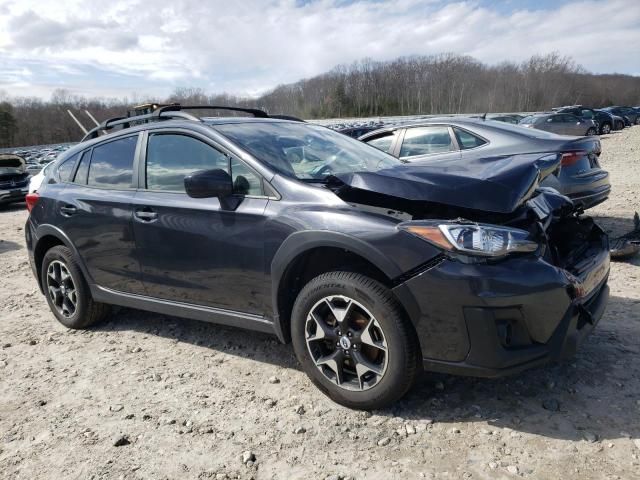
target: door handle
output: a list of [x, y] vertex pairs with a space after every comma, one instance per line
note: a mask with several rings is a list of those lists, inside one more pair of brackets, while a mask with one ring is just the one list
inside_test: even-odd
[[149, 207], [144, 207], [146, 208], [136, 210], [134, 214], [136, 218], [142, 221], [146, 222], [150, 222], [156, 220], [158, 216], [157, 212], [152, 211]]
[[63, 215], [68, 216], [74, 215], [77, 211], [76, 207], [72, 205], [65, 205], [61, 207], [60, 206], [60, 210]]

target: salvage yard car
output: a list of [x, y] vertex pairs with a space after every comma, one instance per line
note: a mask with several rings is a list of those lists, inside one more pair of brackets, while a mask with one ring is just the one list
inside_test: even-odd
[[498, 169], [510, 163], [513, 154], [537, 154], [541, 156], [546, 153], [556, 155], [560, 160], [560, 168], [540, 180], [542, 186], [554, 188], [571, 199], [576, 205], [588, 209], [606, 200], [611, 190], [608, 172], [600, 168], [599, 159], [601, 145], [598, 137], [566, 137], [538, 130], [532, 130], [504, 123], [476, 118], [458, 118], [444, 117], [388, 127], [364, 135], [358, 139], [409, 162], [435, 166], [444, 169], [463, 167], [472, 163], [479, 168]]
[[12, 154], [0, 154], [0, 205], [24, 201], [25, 197], [28, 192], [28, 187], [30, 175], [27, 170], [25, 160], [19, 156]]
[[337, 402], [352, 408], [373, 409], [387, 406], [405, 395], [422, 370], [488, 377], [510, 374], [570, 355], [601, 318], [608, 298], [609, 253], [607, 235], [587, 216], [581, 215], [570, 200], [552, 189], [539, 188], [539, 182], [559, 166], [558, 156], [516, 155], [500, 170], [458, 167], [450, 170], [408, 164], [359, 141], [317, 125], [271, 118], [261, 110], [239, 109], [253, 117], [197, 117], [187, 112], [197, 107], [168, 106], [140, 117], [107, 121], [59, 158], [36, 193], [28, 195], [29, 217], [24, 231], [33, 273], [55, 317], [68, 328], [86, 328], [106, 317], [112, 304], [272, 333], [285, 343], [291, 341], [302, 368], [319, 389]]

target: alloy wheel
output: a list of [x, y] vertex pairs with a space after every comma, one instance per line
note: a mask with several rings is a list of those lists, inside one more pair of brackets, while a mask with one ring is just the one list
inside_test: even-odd
[[48, 295], [59, 314], [67, 318], [71, 317], [76, 311], [77, 308], [78, 296], [74, 280], [67, 267], [64, 263], [58, 260], [54, 260], [48, 265], [46, 279]]
[[305, 337], [308, 350], [316, 367], [329, 381], [346, 390], [359, 391], [368, 390], [380, 382], [386, 372], [388, 361], [388, 350], [386, 338], [380, 324], [367, 308], [351, 298], [341, 295], [334, 295], [323, 298], [312, 307], [307, 317], [305, 327]]
[[611, 128], [609, 124], [606, 124], [602, 126], [602, 133], [605, 134], [609, 134], [611, 130]]

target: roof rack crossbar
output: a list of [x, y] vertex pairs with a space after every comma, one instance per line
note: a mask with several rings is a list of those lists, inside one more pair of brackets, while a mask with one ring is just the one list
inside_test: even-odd
[[177, 104], [160, 107], [153, 112], [154, 115], [160, 115], [165, 112], [188, 110], [224, 110], [248, 113], [257, 118], [269, 118], [269, 115], [265, 111], [258, 109], [239, 107], [222, 106], [212, 105], [182, 106]]
[[157, 115], [155, 111], [152, 113], [129, 117], [114, 117], [106, 120], [96, 127], [89, 131], [81, 141], [97, 138], [100, 132], [110, 130], [119, 125], [123, 125], [123, 128], [129, 128], [132, 122], [168, 120], [174, 118], [180, 118], [200, 122], [201, 120], [194, 116], [184, 112], [159, 112], [162, 113]]
[[[250, 114], [257, 118], [271, 118], [264, 110], [248, 108], [211, 105], [189, 106], [182, 106], [178, 104], [172, 104], [157, 108], [151, 113], [129, 117], [114, 117], [106, 120], [96, 127], [89, 131], [81, 141], [97, 138], [101, 131], [108, 131], [119, 125], [123, 125], [123, 128], [129, 128], [133, 122], [142, 122], [166, 120], [173, 118], [179, 118], [198, 122], [202, 122], [202, 119], [183, 111], [186, 110], [222, 110], [242, 112]], [[278, 119], [278, 116], [273, 117]]]

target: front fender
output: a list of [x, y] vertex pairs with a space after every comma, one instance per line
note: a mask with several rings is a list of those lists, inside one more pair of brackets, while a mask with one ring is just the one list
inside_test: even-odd
[[[272, 301], [274, 325], [279, 338], [284, 341], [286, 334], [283, 329], [279, 316], [278, 292], [287, 267], [300, 255], [315, 248], [330, 247], [346, 250], [365, 259], [386, 275], [392, 282], [403, 275], [407, 270], [394, 261], [394, 258], [381, 249], [374, 245], [349, 234], [323, 230], [307, 230], [296, 232], [287, 237], [278, 249], [271, 263], [270, 275], [272, 284]], [[396, 297], [404, 307], [412, 321], [417, 318], [416, 314], [418, 307], [413, 297], [397, 293], [405, 293], [401, 287], [396, 292]], [[421, 256], [416, 253], [416, 261]], [[397, 233], [401, 235], [406, 235], [402, 232]]]

